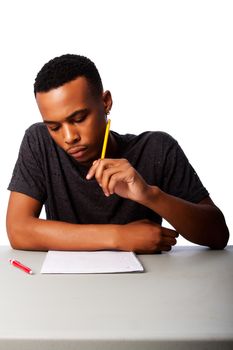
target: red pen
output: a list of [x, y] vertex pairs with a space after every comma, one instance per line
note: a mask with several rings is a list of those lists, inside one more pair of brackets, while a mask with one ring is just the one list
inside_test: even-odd
[[18, 261], [14, 259], [10, 259], [9, 262], [14, 266], [20, 269], [29, 274], [33, 274], [32, 270], [28, 267], [24, 265]]

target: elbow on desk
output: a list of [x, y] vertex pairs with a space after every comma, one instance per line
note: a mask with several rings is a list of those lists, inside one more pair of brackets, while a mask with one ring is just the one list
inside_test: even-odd
[[16, 224], [14, 224], [7, 222], [6, 227], [8, 237], [10, 244], [13, 249], [19, 250], [23, 250], [24, 248], [21, 241], [20, 237], [20, 233], [18, 229]]
[[34, 250], [30, 247], [30, 243], [29, 240], [26, 239], [25, 234], [26, 231], [24, 223], [14, 222], [7, 220], [6, 223], [6, 228], [9, 241], [12, 248], [18, 250]]
[[209, 248], [212, 250], [222, 250], [226, 248], [227, 244], [228, 243], [224, 244], [226, 243], [222, 244], [216, 245], [209, 245]]
[[229, 231], [227, 226], [223, 214], [222, 216], [222, 224], [216, 229], [215, 233], [214, 242], [209, 245], [210, 249], [217, 250], [222, 250], [226, 247], [230, 236]]
[[228, 228], [226, 223], [225, 218], [222, 212], [219, 208], [215, 206], [211, 206], [210, 208], [212, 215], [210, 216], [210, 220], [206, 228], [207, 235], [206, 236], [207, 241], [207, 245], [210, 249], [215, 250], [223, 250], [227, 245], [230, 236]]
[[228, 233], [228, 238], [225, 239], [218, 243], [214, 244], [210, 244], [209, 247], [210, 249], [215, 250], [224, 250], [222, 249], [226, 248], [229, 238], [229, 234]]

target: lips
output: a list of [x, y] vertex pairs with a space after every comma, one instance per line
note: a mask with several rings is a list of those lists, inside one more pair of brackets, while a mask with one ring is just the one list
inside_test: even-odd
[[71, 155], [81, 152], [85, 151], [87, 148], [88, 147], [82, 146], [74, 146], [76, 147], [72, 147], [67, 150], [67, 153]]
[[69, 148], [67, 151], [67, 153], [71, 156], [76, 159], [78, 159], [82, 158], [86, 151], [87, 151], [87, 147], [83, 146], [76, 146]]

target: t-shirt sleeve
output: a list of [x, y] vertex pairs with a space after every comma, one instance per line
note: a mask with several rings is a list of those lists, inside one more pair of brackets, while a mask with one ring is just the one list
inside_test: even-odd
[[167, 193], [191, 202], [197, 203], [209, 195], [208, 191], [206, 190], [196, 172], [193, 168], [188, 159], [184, 153], [182, 149], [175, 139], [169, 136], [170, 142], [165, 145], [164, 150], [164, 163], [161, 189]]
[[36, 199], [42, 203], [44, 203], [46, 199], [46, 190], [44, 176], [41, 164], [40, 163], [40, 155], [38, 151], [38, 143], [34, 136], [30, 131], [26, 131], [19, 150], [18, 158], [15, 165], [10, 183], [8, 187], [8, 190], [22, 193], [27, 195]]

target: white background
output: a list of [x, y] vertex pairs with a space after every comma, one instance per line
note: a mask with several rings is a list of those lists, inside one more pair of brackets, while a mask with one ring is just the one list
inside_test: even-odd
[[[37, 1], [25, 0], [17, 1], [7, 0], [0, 3], [1, 62], [0, 67], [1, 124], [0, 153], [1, 168], [0, 175], [0, 201], [1, 205], [0, 228], [0, 244], [8, 244], [5, 226], [5, 217], [9, 192], [7, 188], [25, 129], [34, 122], [41, 121], [33, 95], [33, 85], [35, 76], [45, 62], [54, 57], [66, 53], [75, 53], [88, 56], [95, 62], [103, 80], [104, 87], [112, 92], [114, 103], [111, 115], [112, 129], [121, 133], [137, 133], [148, 130], [164, 130], [177, 139], [215, 202], [223, 210], [230, 232], [233, 227], [232, 202], [233, 193], [232, 186], [233, 173], [232, 168], [232, 128], [229, 124], [233, 114], [232, 96], [233, 88], [233, 1], [213, 1], [181, 1], [117, 0], [62, 1], [43, 0]], [[178, 244], [188, 244], [184, 239], [179, 238]], [[229, 243], [233, 244], [232, 236]]]

